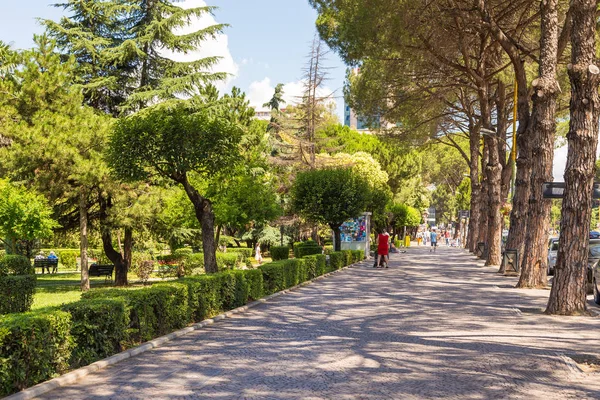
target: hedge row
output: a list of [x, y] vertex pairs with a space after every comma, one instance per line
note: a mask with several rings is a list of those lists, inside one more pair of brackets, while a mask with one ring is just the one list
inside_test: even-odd
[[32, 304], [36, 286], [36, 278], [34, 269], [31, 263], [26, 257], [15, 255], [4, 255], [0, 260], [0, 314], [23, 312], [30, 310]]
[[289, 259], [290, 252], [290, 248], [287, 246], [271, 246], [270, 248], [270, 252], [272, 260], [275, 261], [284, 260]]
[[322, 253], [322, 247], [318, 245], [319, 244], [312, 240], [310, 240], [303, 242], [297, 242], [293, 244], [294, 254], [295, 258], [301, 258], [309, 255], [320, 254]]
[[0, 318], [0, 396], [9, 394], [51, 378], [72, 368], [83, 366], [121, 351], [124, 347], [160, 336], [181, 328], [192, 322], [200, 321], [280, 290], [288, 288], [363, 258], [361, 252], [344, 251], [332, 253], [333, 258], [340, 261], [327, 267], [325, 255], [313, 255], [300, 259], [283, 260], [263, 265], [259, 269], [226, 271], [221, 273], [188, 277], [172, 282], [163, 282], [144, 287], [99, 289], [90, 291], [82, 295], [82, 300], [59, 307], [19, 314], [10, 314]]

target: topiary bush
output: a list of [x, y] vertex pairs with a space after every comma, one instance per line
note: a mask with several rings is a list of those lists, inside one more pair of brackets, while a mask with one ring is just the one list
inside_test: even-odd
[[263, 281], [263, 275], [261, 271], [257, 269], [253, 270], [247, 270], [243, 271], [245, 275], [249, 287], [248, 300], [258, 300], [264, 296]]
[[304, 257], [303, 259], [307, 269], [308, 279], [310, 280], [322, 275], [326, 272], [326, 256], [319, 254], [317, 255], [313, 255]]
[[71, 328], [71, 314], [58, 310], [47, 311], [41, 312], [11, 314], [0, 318], [0, 396], [7, 395], [34, 385], [67, 371], [73, 344], [70, 334]]
[[341, 252], [343, 253], [344, 257], [344, 266], [347, 266], [353, 264], [353, 255], [352, 250], [342, 250]]
[[263, 274], [263, 283], [265, 294], [271, 294], [284, 289], [295, 286], [308, 279], [307, 265], [305, 263], [303, 259], [291, 259], [272, 262], [259, 267]]
[[83, 300], [63, 305], [62, 310], [70, 314], [72, 322], [70, 333], [75, 345], [71, 355], [70, 363], [71, 367], [75, 368], [89, 364], [95, 361], [109, 356], [122, 350], [122, 342], [127, 339], [127, 330], [129, 323], [129, 311], [123, 298], [105, 299]]
[[314, 240], [310, 240], [303, 242], [297, 242], [293, 244], [294, 256], [296, 258], [301, 258], [308, 255], [322, 254], [322, 247], [318, 245]]
[[202, 274], [205, 272], [204, 265], [204, 253], [193, 253], [195, 254], [190, 254], [184, 257], [183, 262], [183, 268], [185, 276], [189, 276]]
[[24, 275], [35, 274], [35, 269], [29, 259], [26, 257], [18, 255], [5, 255], [0, 258], [0, 276], [13, 275]]
[[136, 341], [146, 341], [185, 326], [190, 319], [190, 310], [188, 306], [188, 287], [184, 284], [170, 282], [166, 283], [159, 283], [152, 286], [137, 289], [107, 289], [95, 290], [81, 294], [83, 299], [100, 299], [123, 298], [130, 311], [130, 325], [132, 329], [132, 339]]
[[33, 302], [34, 296], [36, 289], [36, 275], [18, 275], [16, 276], [0, 276], [0, 314], [16, 313], [29, 311]]
[[339, 270], [345, 266], [346, 255], [342, 252], [333, 252], [328, 256], [330, 257], [329, 266], [329, 271]]
[[364, 252], [361, 250], [352, 250], [353, 259], [353, 263], [359, 262], [363, 260], [364, 258]]
[[271, 257], [273, 261], [275, 261], [289, 259], [290, 249], [288, 246], [271, 246], [270, 251]]
[[173, 251], [172, 255], [179, 258], [183, 258], [192, 254], [193, 254], [193, 250], [190, 248], [180, 248]]
[[216, 259], [217, 263], [218, 271], [223, 271], [235, 269], [237, 267], [239, 258], [238, 253], [224, 253], [216, 252]]
[[71, 270], [77, 270], [77, 259], [80, 255], [80, 250], [74, 249], [59, 249], [54, 251], [57, 256], [60, 264], [65, 268]]

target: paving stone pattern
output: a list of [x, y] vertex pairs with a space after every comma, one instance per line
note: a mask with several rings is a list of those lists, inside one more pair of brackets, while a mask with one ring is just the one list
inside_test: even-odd
[[600, 354], [600, 319], [591, 317], [550, 317], [535, 311], [545, 306], [549, 290], [513, 290], [516, 279], [503, 277], [462, 250], [441, 247], [436, 254], [430, 254], [425, 247], [411, 247], [407, 254], [393, 255], [389, 270], [376, 270], [364, 263], [275, 299], [268, 303], [175, 340], [163, 346], [87, 376], [76, 384], [49, 392], [43, 398], [50, 399], [404, 399], [600, 399], [600, 374], [586, 374], [568, 365], [563, 354]]

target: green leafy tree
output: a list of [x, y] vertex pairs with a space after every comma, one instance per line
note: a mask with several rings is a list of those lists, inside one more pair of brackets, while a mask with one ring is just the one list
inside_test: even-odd
[[7, 180], [0, 180], [0, 234], [4, 237], [3, 242], [9, 253], [23, 255], [32, 258], [38, 240], [50, 238], [58, 225], [52, 217], [52, 210], [43, 196], [8, 182]]
[[215, 218], [212, 200], [199, 192], [198, 188], [193, 185], [191, 175], [196, 174], [202, 177], [214, 177], [226, 172], [236, 164], [239, 158], [239, 147], [244, 128], [239, 124], [217, 115], [211, 115], [207, 108], [200, 109], [194, 108], [190, 102], [181, 101], [168, 103], [146, 109], [119, 121], [110, 141], [108, 156], [109, 162], [117, 176], [127, 181], [145, 181], [155, 177], [172, 180], [183, 188], [194, 207], [196, 216], [201, 226], [205, 265], [206, 272], [217, 272], [214, 222]]
[[221, 33], [225, 25], [217, 24], [191, 32], [177, 33], [182, 29], [186, 28], [193, 18], [200, 18], [212, 12], [215, 7], [205, 6], [185, 9], [168, 0], [141, 1], [137, 0], [67, 0], [54, 6], [63, 8], [68, 15], [58, 22], [48, 20], [44, 21], [50, 35], [57, 39], [64, 53], [74, 55], [78, 63], [79, 76], [85, 89], [87, 104], [115, 115], [123, 107], [132, 111], [155, 102], [176, 97], [193, 95], [208, 82], [224, 78], [227, 74], [211, 72], [211, 68], [218, 62], [218, 57], [207, 57], [192, 61], [176, 61], [177, 55], [197, 51], [202, 42]]
[[370, 187], [366, 180], [349, 169], [345, 168], [315, 170], [298, 173], [292, 189], [292, 206], [295, 211], [311, 222], [328, 224], [335, 234], [335, 249], [339, 250], [341, 246], [341, 235], [340, 226], [349, 219], [357, 217], [365, 210], [370, 196]]
[[421, 215], [420, 211], [412, 207], [399, 203], [394, 203], [388, 208], [392, 216], [391, 224], [394, 229], [394, 235], [400, 236], [400, 229], [412, 228], [418, 226], [421, 222]]

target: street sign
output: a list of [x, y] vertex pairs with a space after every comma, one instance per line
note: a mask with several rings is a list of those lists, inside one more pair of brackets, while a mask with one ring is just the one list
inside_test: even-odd
[[466, 219], [470, 218], [470, 211], [468, 210], [460, 210], [458, 213], [459, 220], [462, 219]]
[[[543, 198], [552, 199], [560, 199], [564, 198], [565, 184], [564, 182], [549, 182], [543, 184]], [[592, 194], [592, 199], [600, 199], [600, 183], [594, 183]]]

